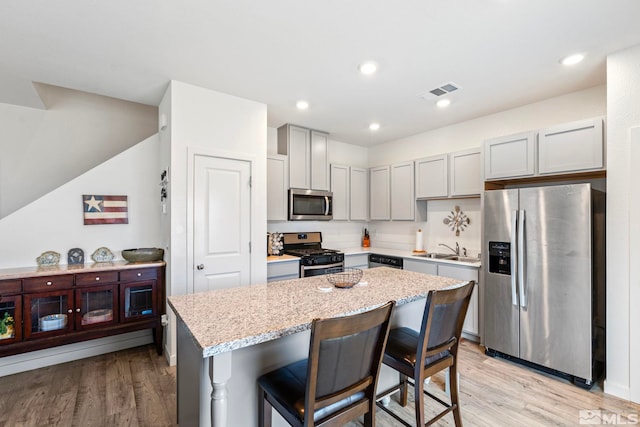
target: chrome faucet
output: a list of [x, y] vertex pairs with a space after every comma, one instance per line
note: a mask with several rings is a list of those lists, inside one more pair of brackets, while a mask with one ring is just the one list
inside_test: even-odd
[[440, 242], [439, 246], [443, 246], [449, 249], [455, 253], [455, 254], [459, 256], [460, 254], [460, 248], [458, 242], [456, 242], [455, 249], [445, 244], [441, 243]]

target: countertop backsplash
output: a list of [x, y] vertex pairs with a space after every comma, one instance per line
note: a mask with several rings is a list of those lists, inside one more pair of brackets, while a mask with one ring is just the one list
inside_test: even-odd
[[[446, 248], [437, 245], [441, 243], [454, 247], [457, 241], [461, 249], [466, 247], [468, 256], [474, 257], [481, 251], [481, 223], [480, 198], [469, 198], [467, 199], [456, 199], [419, 201], [427, 204], [427, 221], [323, 221], [303, 221], [269, 222], [267, 226], [269, 232], [303, 232], [318, 231], [322, 232], [323, 242], [323, 247], [334, 249], [351, 248], [361, 246], [364, 228], [368, 228], [372, 247], [381, 247], [409, 251], [415, 249], [416, 230], [423, 229], [424, 249], [430, 252], [449, 252]], [[469, 218], [470, 222], [458, 235], [442, 221], [454, 211], [454, 206], [459, 206], [461, 211]]]

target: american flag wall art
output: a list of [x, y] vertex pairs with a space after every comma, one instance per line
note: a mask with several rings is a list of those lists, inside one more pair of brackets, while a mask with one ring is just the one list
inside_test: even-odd
[[128, 205], [127, 196], [97, 195], [83, 195], [84, 225], [109, 224], [128, 224]]

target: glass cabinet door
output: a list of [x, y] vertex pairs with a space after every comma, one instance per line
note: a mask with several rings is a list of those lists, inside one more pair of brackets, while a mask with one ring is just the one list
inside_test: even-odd
[[142, 281], [138, 282], [122, 283], [120, 291], [121, 295], [121, 321], [138, 319], [144, 317], [148, 317], [156, 315], [157, 311], [156, 302], [156, 280]]
[[112, 324], [117, 322], [117, 290], [116, 285], [108, 285], [110, 286], [90, 287], [83, 287], [76, 290], [76, 299], [75, 303], [77, 316], [76, 317], [76, 325], [77, 329], [90, 328], [96, 326], [103, 326], [106, 324]]
[[47, 292], [28, 294], [24, 295], [25, 307], [25, 323], [24, 334], [25, 338], [40, 334], [59, 334], [73, 329], [73, 311], [71, 305], [73, 297], [73, 290]]
[[12, 343], [20, 340], [21, 338], [22, 326], [21, 305], [21, 296], [0, 296], [0, 345]]

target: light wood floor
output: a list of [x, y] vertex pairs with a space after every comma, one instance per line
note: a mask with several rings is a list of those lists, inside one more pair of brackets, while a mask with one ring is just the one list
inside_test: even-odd
[[[176, 426], [175, 367], [169, 367], [163, 357], [158, 356], [152, 346], [145, 346], [0, 378], [0, 426], [106, 426]], [[604, 394], [597, 385], [592, 391], [584, 391], [566, 382], [503, 360], [486, 357], [481, 347], [469, 342], [463, 342], [460, 362], [462, 415], [465, 426], [565, 426], [580, 425], [580, 410], [604, 410], [607, 415], [618, 414], [624, 422], [627, 416], [640, 417], [640, 406]], [[429, 386], [433, 393], [444, 397], [444, 377], [439, 374], [433, 378]], [[397, 427], [397, 422], [378, 409], [376, 419], [378, 427]], [[393, 400], [391, 406], [409, 421], [413, 418], [413, 399], [410, 395], [410, 405], [403, 409]], [[452, 415], [448, 415], [436, 425], [445, 426], [453, 425]], [[428, 401], [426, 405], [427, 414], [440, 408]], [[361, 425], [352, 422], [349, 427]]]

